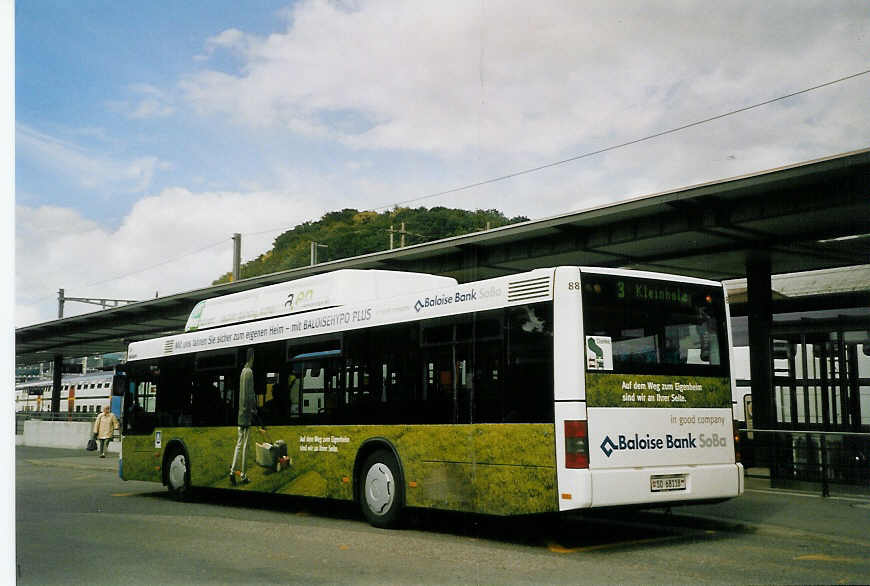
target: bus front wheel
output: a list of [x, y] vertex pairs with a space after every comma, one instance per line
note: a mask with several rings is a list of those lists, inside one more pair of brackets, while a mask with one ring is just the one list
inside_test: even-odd
[[379, 450], [369, 455], [365, 460], [360, 472], [360, 485], [362, 489], [360, 496], [360, 502], [363, 514], [371, 525], [382, 528], [389, 528], [398, 526], [403, 502], [403, 488], [398, 463], [395, 456], [391, 452], [384, 450]]
[[190, 473], [189, 460], [184, 450], [177, 447], [167, 459], [166, 485], [173, 497], [179, 500], [185, 500], [189, 495], [191, 490], [190, 483]]

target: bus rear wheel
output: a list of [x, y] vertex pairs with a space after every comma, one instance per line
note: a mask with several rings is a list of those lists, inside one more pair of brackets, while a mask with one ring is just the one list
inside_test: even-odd
[[360, 502], [363, 514], [371, 525], [381, 528], [393, 528], [398, 526], [404, 499], [403, 486], [397, 459], [392, 453], [386, 450], [378, 450], [367, 457], [361, 467], [359, 481], [361, 487]]
[[172, 496], [178, 500], [184, 500], [189, 497], [191, 491], [189, 459], [182, 448], [177, 448], [167, 457], [166, 485]]

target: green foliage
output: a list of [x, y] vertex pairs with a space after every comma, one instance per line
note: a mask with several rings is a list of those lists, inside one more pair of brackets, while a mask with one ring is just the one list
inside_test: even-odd
[[[522, 216], [508, 218], [496, 209], [471, 211], [441, 207], [397, 208], [385, 212], [361, 211], [350, 208], [326, 213], [322, 218], [316, 221], [307, 221], [281, 234], [275, 239], [271, 250], [242, 265], [240, 278], [248, 278], [298, 267], [307, 266], [310, 262], [310, 243], [314, 241], [327, 246], [318, 251], [319, 260], [336, 260], [389, 249], [391, 228], [393, 232], [394, 249], [401, 245], [400, 228], [404, 222], [406, 246], [484, 230], [488, 226], [492, 228], [529, 220]], [[212, 283], [214, 285], [231, 281], [231, 273], [226, 273]]]
[[[406, 502], [408, 506], [427, 507], [502, 515], [556, 511], [554, 424], [475, 424], [471, 425], [424, 425], [275, 426], [265, 430], [252, 427], [247, 450], [247, 474], [251, 483], [232, 486], [228, 475], [237, 437], [236, 427], [162, 428], [163, 449], [154, 447], [154, 435], [125, 437], [122, 445], [124, 479], [161, 482], [160, 467], [166, 447], [173, 439], [181, 439], [188, 451], [192, 485], [227, 489], [351, 500], [353, 496], [354, 466], [359, 448], [370, 438], [385, 438], [396, 447], [406, 482]], [[285, 439], [290, 460], [289, 468], [278, 470], [256, 464], [256, 443]]]

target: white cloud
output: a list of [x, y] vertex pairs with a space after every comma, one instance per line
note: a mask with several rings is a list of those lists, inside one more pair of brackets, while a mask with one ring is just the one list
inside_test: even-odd
[[151, 118], [168, 116], [175, 112], [173, 108], [153, 98], [144, 98], [138, 103], [133, 111], [128, 115], [132, 118], [136, 119]]
[[151, 84], [140, 83], [131, 85], [127, 89], [134, 97], [129, 100], [107, 100], [106, 105], [113, 111], [118, 112], [130, 119], [140, 120], [162, 118], [170, 116], [176, 112], [172, 96], [167, 92]]
[[247, 35], [243, 32], [237, 29], [228, 29], [207, 40], [206, 47], [208, 54], [212, 54], [215, 50], [222, 48], [227, 49], [231, 49], [244, 52], [248, 49], [248, 43], [251, 37]]
[[[322, 0], [310, 0], [296, 4], [286, 32], [262, 37], [230, 29], [208, 40], [208, 51], [229, 51], [244, 61], [238, 75], [208, 70], [187, 77], [181, 84], [185, 97], [202, 113], [223, 115], [256, 129], [278, 125], [305, 135], [339, 140], [356, 148], [403, 149], [453, 156], [480, 150], [518, 160], [544, 159], [628, 140], [727, 111], [863, 69], [870, 50], [870, 14], [857, 2], [784, 4], [661, 3], [599, 4], [553, 1], [534, 8], [520, 1], [473, 4], [465, 2], [411, 3], [361, 2], [352, 9]], [[803, 140], [806, 126], [801, 112], [783, 104], [766, 108], [774, 118], [787, 113], [788, 141]], [[835, 143], [847, 130], [848, 123], [827, 118], [823, 140]], [[852, 86], [853, 95], [861, 95], [861, 86]]]
[[39, 166], [55, 173], [66, 181], [70, 181], [82, 188], [102, 190], [118, 190], [128, 193], [138, 193], [148, 189], [156, 171], [168, 168], [169, 164], [154, 156], [134, 157], [126, 160], [96, 153], [79, 145], [38, 131], [26, 125], [18, 124], [16, 128], [16, 157], [36, 161]]
[[[16, 326], [55, 319], [57, 310], [57, 290], [64, 287], [66, 296], [79, 297], [137, 299], [152, 298], [157, 290], [161, 296], [207, 286], [215, 279], [232, 268], [232, 233], [253, 234], [242, 239], [243, 260], [248, 260], [271, 248], [271, 242], [282, 231], [324, 213], [317, 203], [275, 192], [241, 193], [217, 192], [200, 194], [176, 187], [139, 201], [116, 230], [110, 230], [70, 209], [47, 206], [35, 208], [18, 205], [16, 211]], [[99, 307], [70, 302], [64, 309], [67, 316], [93, 311]], [[254, 234], [271, 228], [283, 228], [266, 234]]]

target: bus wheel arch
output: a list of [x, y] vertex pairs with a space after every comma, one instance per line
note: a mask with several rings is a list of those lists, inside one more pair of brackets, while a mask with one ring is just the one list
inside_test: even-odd
[[367, 521], [374, 526], [382, 528], [394, 528], [399, 526], [402, 510], [405, 505], [405, 488], [404, 473], [398, 452], [393, 444], [384, 438], [374, 438], [364, 442], [357, 453], [354, 469], [354, 498], [358, 502]]
[[177, 500], [184, 500], [189, 497], [191, 492], [190, 475], [191, 471], [189, 453], [183, 441], [178, 439], [170, 441], [164, 453], [162, 465], [162, 479], [163, 483]]

